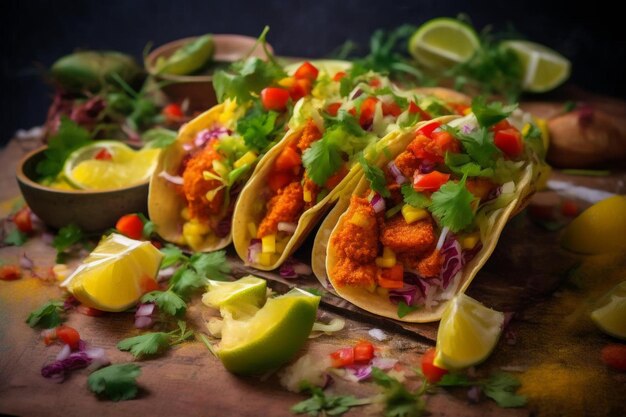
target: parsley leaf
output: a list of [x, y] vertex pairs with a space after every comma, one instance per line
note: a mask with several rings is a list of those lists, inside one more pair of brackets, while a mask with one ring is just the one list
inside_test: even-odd
[[140, 375], [141, 371], [140, 367], [134, 364], [114, 364], [96, 371], [89, 375], [88, 380], [89, 389], [94, 393], [103, 395], [109, 399], [115, 401], [127, 400], [136, 397], [138, 390], [136, 382], [136, 378]]
[[419, 307], [415, 306], [410, 306], [406, 304], [407, 303], [401, 300], [398, 304], [397, 307], [397, 317], [402, 318], [408, 314], [414, 311]]
[[157, 128], [153, 128], [148, 130], [142, 134], [142, 139], [147, 147], [154, 148], [167, 148], [176, 141], [177, 136], [177, 132], [175, 131], [159, 127]]
[[157, 354], [169, 347], [169, 337], [168, 333], [160, 332], [152, 332], [124, 339], [117, 344], [117, 349], [124, 351], [130, 351], [135, 358]]
[[144, 295], [141, 300], [144, 303], [154, 302], [160, 310], [172, 316], [180, 316], [184, 314], [187, 306], [184, 300], [178, 295], [172, 291], [168, 290], [169, 291], [153, 291]]
[[187, 330], [187, 326], [186, 321], [180, 320], [176, 323], [178, 324], [178, 329], [174, 331], [169, 333], [170, 337], [171, 337], [170, 342], [173, 345], [181, 343], [186, 340], [192, 337], [195, 333], [191, 330]]
[[36, 171], [43, 179], [48, 178], [53, 179], [60, 173], [68, 156], [75, 150], [91, 142], [91, 138], [89, 132], [85, 129], [81, 127], [66, 116], [62, 116], [59, 128], [56, 134], [49, 139], [48, 143], [48, 147], [44, 152], [45, 158], [38, 163], [36, 167]]
[[414, 417], [421, 416], [425, 410], [426, 404], [423, 398], [423, 395], [429, 385], [424, 381], [421, 388], [417, 392], [412, 393], [400, 382], [377, 367], [372, 367], [372, 377], [375, 383], [382, 387], [385, 407], [384, 414], [387, 417]]
[[199, 288], [206, 286], [207, 282], [206, 278], [202, 277], [195, 271], [193, 269], [181, 268], [174, 274], [170, 280], [170, 290], [177, 294], [182, 298], [188, 297], [190, 293]]
[[401, 190], [403, 197], [404, 202], [407, 204], [417, 208], [427, 208], [430, 204], [430, 200], [427, 196], [420, 192], [416, 191], [410, 183], [406, 183], [401, 186]]
[[445, 165], [452, 171], [458, 174], [465, 175], [469, 177], [474, 177], [478, 176], [485, 177], [494, 177], [494, 169], [488, 168], [483, 169], [478, 163], [472, 161], [469, 155], [458, 153], [447, 152], [445, 156]]
[[441, 226], [449, 228], [452, 232], [456, 233], [471, 225], [474, 219], [474, 213], [472, 204], [475, 199], [474, 195], [465, 187], [466, 176], [458, 184], [450, 180], [445, 184], [436, 192], [431, 195], [432, 202], [428, 208]]
[[27, 234], [26, 234], [22, 232], [18, 229], [14, 229], [5, 236], [4, 241], [5, 244], [17, 246], [21, 246], [26, 242], [28, 238]]
[[221, 250], [208, 253], [198, 253], [193, 255], [189, 260], [190, 266], [194, 268], [199, 275], [216, 280], [225, 280], [227, 275], [230, 271], [230, 267], [226, 259], [226, 250]]
[[499, 372], [494, 374], [484, 383], [483, 388], [485, 395], [492, 399], [501, 407], [507, 408], [524, 406], [526, 403], [526, 397], [514, 393], [521, 384], [515, 377], [510, 374], [503, 372]]
[[316, 141], [307, 149], [302, 153], [302, 162], [309, 178], [317, 185], [323, 187], [327, 180], [340, 168], [343, 163], [340, 151], [339, 146], [328, 140], [328, 135]]
[[63, 227], [59, 230], [52, 243], [57, 252], [57, 263], [63, 263], [59, 261], [61, 260], [65, 251], [75, 244], [80, 242], [86, 237], [82, 231], [77, 225], [72, 223], [72, 224]]
[[160, 250], [164, 257], [161, 263], [161, 269], [164, 269], [186, 259], [186, 257], [183, 253], [181, 249], [174, 245], [170, 244], [167, 244], [162, 248]]
[[353, 396], [338, 396], [326, 395], [319, 387], [311, 386], [308, 388], [311, 392], [313, 397], [295, 404], [291, 409], [292, 413], [300, 414], [307, 413], [312, 416], [323, 415], [329, 415], [331, 416], [340, 415], [348, 411], [351, 407], [369, 404], [372, 401], [368, 398], [359, 399]]
[[492, 133], [485, 127], [475, 130], [467, 134], [463, 133], [460, 130], [447, 127], [446, 130], [447, 130], [460, 140], [464, 149], [471, 158], [483, 168], [489, 168], [494, 166], [496, 161], [496, 156], [500, 154], [500, 150], [495, 146]]
[[276, 124], [278, 113], [273, 111], [264, 111], [261, 107], [259, 102], [242, 118], [237, 123], [236, 131], [243, 137], [246, 146], [259, 152], [261, 152], [270, 146], [273, 135], [283, 127]]
[[63, 320], [60, 314], [63, 310], [63, 302], [59, 301], [49, 301], [38, 309], [30, 313], [25, 322], [31, 327], [53, 328], [61, 324]]
[[218, 101], [221, 103], [227, 98], [235, 98], [238, 103], [242, 104], [252, 99], [253, 94], [258, 94], [262, 89], [271, 84], [275, 80], [283, 78], [287, 76], [283, 69], [272, 60], [266, 62], [256, 57], [251, 57], [244, 60], [235, 62], [226, 70], [219, 70], [214, 73], [213, 78], [213, 84]]
[[471, 108], [478, 121], [480, 126], [485, 127], [489, 127], [508, 117], [517, 107], [518, 104], [504, 105], [500, 102], [487, 103], [485, 97], [479, 96], [472, 100]]
[[370, 183], [370, 188], [378, 193], [382, 196], [386, 198], [390, 197], [390, 192], [387, 187], [387, 183], [383, 172], [380, 168], [374, 165], [369, 164], [362, 153], [358, 158], [359, 162], [361, 165], [365, 176]]

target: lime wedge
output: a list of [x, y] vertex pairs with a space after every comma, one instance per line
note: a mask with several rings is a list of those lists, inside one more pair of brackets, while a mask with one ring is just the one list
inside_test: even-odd
[[205, 305], [216, 308], [224, 308], [241, 306], [245, 304], [254, 306], [259, 309], [264, 303], [266, 299], [266, 280], [250, 275], [231, 282], [209, 280], [208, 291], [202, 296], [202, 301]]
[[469, 60], [480, 47], [480, 41], [473, 28], [455, 19], [449, 18], [435, 18], [421, 25], [411, 37], [408, 44], [409, 52], [420, 64], [433, 69], [444, 69]]
[[118, 141], [96, 141], [73, 152], [67, 159], [63, 169], [63, 173], [68, 182], [77, 188], [99, 190], [121, 188], [145, 182], [149, 179], [157, 165], [160, 149], [144, 149], [137, 151]]
[[156, 63], [156, 71], [160, 74], [183, 75], [191, 74], [203, 67], [212, 58], [214, 50], [214, 43], [212, 35], [207, 34], [190, 41], [178, 49], [170, 57], [159, 57]]
[[524, 69], [524, 73], [523, 86], [526, 91], [535, 92], [543, 92], [551, 90], [564, 82], [570, 76], [571, 63], [564, 57], [555, 51], [549, 48], [539, 44], [527, 41], [517, 40], [503, 42], [503, 46], [509, 48], [515, 52], [519, 58]]
[[60, 285], [67, 288], [70, 293], [84, 305], [101, 310], [113, 312], [124, 311], [137, 303], [142, 295], [156, 286], [155, 279], [163, 254], [148, 241], [140, 241], [131, 239], [119, 234], [113, 233], [101, 241], [98, 245], [76, 270]]
[[474, 365], [483, 361], [488, 357], [498, 341], [504, 320], [504, 314], [488, 308], [465, 294], [461, 293], [456, 296], [448, 303], [443, 312], [438, 332], [436, 349], [437, 353], [433, 363], [437, 366], [446, 369], [461, 369]]
[[275, 368], [289, 361], [305, 343], [310, 333], [317, 314], [317, 309], [320, 297], [298, 289], [294, 289], [288, 293], [278, 297], [268, 299], [264, 306], [253, 316], [244, 320], [237, 320], [225, 314], [223, 326], [221, 330], [222, 339], [215, 351], [228, 371], [239, 374], [256, 374], [265, 372]]
[[598, 306], [591, 314], [591, 318], [598, 326], [602, 330], [608, 334], [621, 339], [626, 340], [626, 281], [623, 281], [612, 289], [599, 300]]

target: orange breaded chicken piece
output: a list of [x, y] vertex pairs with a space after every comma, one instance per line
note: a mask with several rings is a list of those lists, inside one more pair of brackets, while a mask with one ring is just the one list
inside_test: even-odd
[[367, 199], [352, 195], [350, 205], [342, 223], [342, 227], [338, 231], [333, 237], [333, 244], [340, 250], [339, 258], [345, 257], [362, 264], [374, 262], [378, 252], [378, 247], [379, 227], [375, 212], [367, 200]]
[[403, 151], [394, 160], [395, 164], [402, 174], [404, 176], [409, 180], [411, 180], [415, 172], [420, 166], [421, 160], [416, 157], [412, 152], [408, 151]]
[[339, 259], [337, 263], [331, 269], [330, 274], [333, 278], [333, 284], [340, 286], [354, 286], [370, 288], [374, 288], [376, 281], [377, 267], [374, 263], [362, 264], [345, 257]]
[[318, 140], [323, 136], [313, 121], [309, 119], [304, 127], [300, 138], [298, 142], [297, 147], [303, 152], [310, 147], [312, 143]]
[[267, 212], [260, 224], [257, 234], [258, 238], [277, 233], [277, 226], [279, 222], [297, 222], [300, 214], [304, 207], [303, 194], [303, 190], [299, 181], [291, 183], [283, 189], [279, 190], [277, 194], [271, 198], [268, 204]]
[[208, 180], [204, 179], [203, 174], [204, 171], [214, 172], [212, 166], [213, 161], [220, 157], [210, 144], [190, 158], [182, 175], [183, 179], [183, 190], [188, 206], [190, 217], [202, 220], [206, 220], [211, 216], [219, 213], [223, 205], [225, 189], [221, 189], [210, 202], [206, 197], [207, 192], [215, 189], [222, 185], [220, 181], [212, 179]]
[[429, 250], [435, 243], [436, 240], [431, 219], [426, 219], [420, 220], [410, 224], [407, 223], [402, 215], [396, 215], [390, 220], [385, 222], [381, 229], [381, 241], [384, 246], [389, 247], [394, 253], [404, 253], [419, 254]]
[[433, 278], [439, 276], [443, 265], [443, 258], [439, 250], [434, 249], [431, 253], [424, 257], [419, 260], [417, 264], [417, 269], [420, 275], [425, 278]]
[[321, 188], [310, 179], [305, 172], [303, 180], [303, 193], [307, 191], [310, 193], [311, 201], [305, 202], [304, 210], [307, 210], [317, 204], [317, 197], [320, 192]]

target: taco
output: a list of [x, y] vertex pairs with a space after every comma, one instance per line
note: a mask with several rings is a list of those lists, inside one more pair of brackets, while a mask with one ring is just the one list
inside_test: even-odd
[[465, 291], [478, 271], [488, 259], [507, 220], [524, 206], [534, 190], [534, 182], [540, 174], [545, 154], [540, 131], [530, 123], [529, 117], [518, 111], [507, 119], [511, 109], [487, 105], [479, 101], [475, 107], [476, 113], [460, 118], [434, 120], [402, 134], [387, 144], [387, 152], [382, 152], [351, 192], [341, 198], [318, 232], [312, 257], [314, 270], [322, 283], [331, 285], [338, 295], [361, 308], [379, 315], [410, 322], [428, 322], [438, 320], [447, 301], [457, 293]]
[[465, 98], [465, 103], [447, 102], [434, 95], [423, 95], [418, 90], [404, 91], [395, 88], [384, 76], [371, 72], [356, 74], [349, 72], [337, 74], [326, 88], [340, 88], [340, 98], [325, 99], [322, 107], [313, 100], [303, 100], [297, 104], [290, 125], [290, 133], [263, 158], [262, 165], [243, 189], [234, 211], [233, 238], [237, 253], [246, 263], [259, 269], [270, 270], [277, 268], [293, 253], [327, 210], [342, 194], [351, 190], [362, 174], [359, 162], [364, 160], [398, 136], [402, 131], [440, 114], [459, 114], [469, 109], [469, 99]]

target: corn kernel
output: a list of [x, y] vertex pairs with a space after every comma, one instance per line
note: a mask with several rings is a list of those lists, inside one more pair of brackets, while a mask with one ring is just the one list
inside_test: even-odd
[[303, 198], [304, 202], [308, 202], [307, 203], [312, 201], [312, 194], [311, 190], [307, 190], [309, 189], [303, 191]]
[[363, 228], [367, 228], [370, 227], [370, 218], [360, 213], [355, 213], [349, 221], [351, 223], [355, 225]]
[[181, 210], [180, 214], [183, 219], [188, 221], [191, 218], [189, 213], [189, 209], [186, 207], [185, 207]]
[[257, 158], [257, 154], [251, 151], [248, 151], [233, 164], [234, 168], [239, 168], [247, 164], [253, 164]]
[[198, 235], [184, 235], [185, 241], [188, 246], [192, 249], [195, 250], [199, 249], [203, 242], [203, 240], [202, 236]]
[[474, 248], [480, 240], [480, 236], [478, 232], [475, 232], [462, 237], [460, 240], [460, 244], [463, 250], [470, 250]]
[[256, 238], [257, 236], [257, 228], [255, 223], [253, 222], [249, 222], [247, 226], [248, 230], [249, 233], [252, 238]]
[[262, 238], [262, 252], [271, 254], [276, 252], [276, 235], [267, 235]]
[[402, 207], [401, 211], [404, 218], [407, 223], [410, 224], [414, 222], [428, 217], [428, 212], [424, 209], [420, 208], [416, 208], [410, 205], [406, 204]]
[[376, 265], [382, 268], [389, 268], [393, 267], [396, 263], [396, 258], [395, 254], [392, 250], [387, 247], [383, 247], [383, 253], [382, 257], [377, 257], [376, 260]]
[[282, 87], [289, 88], [293, 87], [295, 83], [295, 78], [293, 77], [285, 77], [278, 81], [278, 85]]
[[59, 281], [63, 281], [68, 277], [69, 273], [69, 269], [66, 264], [57, 264], [52, 267], [52, 272], [55, 278]]
[[264, 266], [268, 266], [272, 265], [273, 254], [271, 253], [260, 253], [259, 256], [258, 262], [259, 264]]
[[199, 223], [197, 220], [193, 219], [183, 224], [183, 235], [202, 235], [206, 234], [210, 232], [210, 228], [208, 225]]

